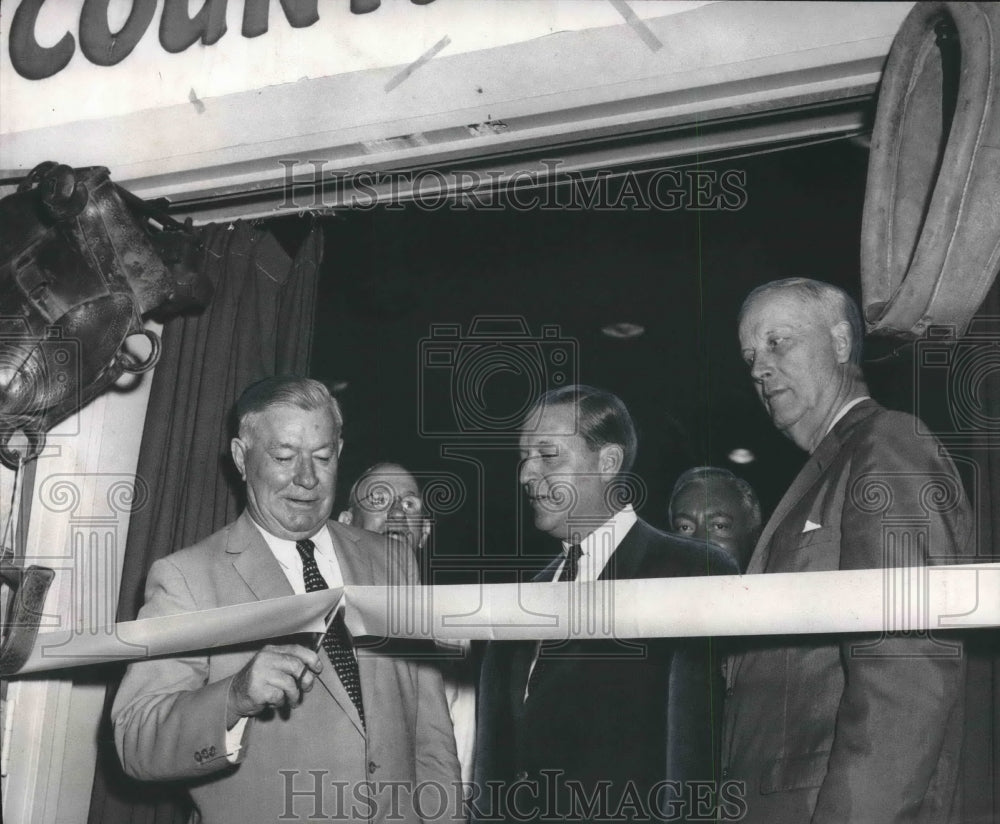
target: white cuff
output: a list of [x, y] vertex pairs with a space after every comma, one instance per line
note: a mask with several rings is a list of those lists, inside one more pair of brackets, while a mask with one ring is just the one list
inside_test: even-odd
[[246, 717], [241, 717], [230, 730], [226, 731], [225, 739], [226, 749], [226, 758], [231, 763], [237, 763], [242, 746], [242, 742], [246, 725], [249, 719]]

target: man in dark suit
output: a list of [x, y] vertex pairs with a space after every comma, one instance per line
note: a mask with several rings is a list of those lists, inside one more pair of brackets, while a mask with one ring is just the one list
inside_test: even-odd
[[699, 466], [685, 471], [675, 482], [668, 508], [668, 520], [671, 532], [711, 542], [728, 551], [737, 563], [741, 571], [745, 571], [761, 528], [761, 509], [756, 495], [749, 483], [725, 469], [711, 466]]
[[[489, 644], [481, 679], [473, 816], [525, 821], [556, 816], [568, 820], [682, 820], [700, 803], [702, 815], [711, 818], [716, 733], [712, 706], [721, 686], [715, 684], [709, 639], [660, 640], [638, 643], [613, 638], [562, 643], [510, 642]], [[585, 386], [571, 386], [544, 394], [529, 412], [520, 440], [521, 464], [519, 480], [529, 500], [536, 527], [562, 543], [562, 550], [535, 581], [566, 581], [568, 586], [598, 580], [736, 573], [735, 562], [719, 547], [660, 532], [639, 519], [620, 494], [637, 451], [636, 431], [625, 405], [615, 395]]]
[[[746, 783], [747, 822], [766, 824], [886, 824], [890, 822], [944, 822], [961, 820], [955, 797], [963, 723], [964, 660], [959, 642], [918, 633], [893, 634], [891, 625], [881, 636], [759, 638], [729, 661], [723, 749], [724, 776]], [[887, 575], [887, 585], [902, 585], [901, 597], [920, 598], [921, 579], [905, 567], [949, 562], [970, 551], [971, 517], [955, 467], [932, 437], [919, 435], [914, 417], [882, 408], [868, 397], [860, 366], [862, 327], [857, 306], [842, 290], [816, 281], [798, 278], [764, 284], [749, 295], [740, 311], [739, 342], [759, 395], [776, 426], [811, 456], [765, 526], [748, 568], [749, 574], [900, 567]]]
[[[186, 780], [203, 824], [235, 824], [326, 818], [352, 822], [465, 820], [458, 797], [459, 769], [441, 678], [430, 660], [399, 657], [383, 645], [356, 648], [342, 623], [335, 621], [319, 652], [294, 643], [260, 645], [203, 652], [131, 664], [112, 708], [117, 748], [127, 774], [144, 780]], [[415, 581], [411, 553], [387, 553], [384, 542], [366, 532], [330, 521], [343, 422], [338, 405], [322, 384], [304, 378], [267, 378], [247, 389], [238, 403], [239, 435], [231, 442], [234, 461], [247, 486], [247, 510], [235, 522], [196, 545], [157, 561], [149, 572], [141, 619], [191, 612], [349, 584], [366, 585]]]

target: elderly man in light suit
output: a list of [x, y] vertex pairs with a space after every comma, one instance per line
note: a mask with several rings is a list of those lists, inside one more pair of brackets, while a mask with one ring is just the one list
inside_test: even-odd
[[[318, 652], [293, 642], [189, 654], [131, 664], [112, 709], [117, 748], [126, 772], [139, 779], [187, 780], [203, 824], [237, 824], [323, 818], [351, 822], [462, 820], [458, 762], [440, 675], [427, 659], [394, 655], [390, 644], [356, 647], [340, 622], [336, 622]], [[362, 531], [330, 521], [343, 422], [338, 405], [321, 383], [303, 378], [267, 378], [247, 389], [238, 403], [239, 435], [231, 442], [234, 461], [247, 485], [247, 511], [235, 522], [196, 545], [157, 561], [149, 573], [141, 619], [184, 613], [349, 584], [365, 585], [415, 580], [413, 565], [388, 556], [383, 542]]]
[[[768, 637], [759, 640], [729, 661], [723, 744], [724, 778], [745, 782], [746, 822], [766, 824], [888, 824], [904, 822], [938, 823], [961, 821], [956, 789], [963, 725], [964, 660], [960, 643], [952, 638], [887, 633], [873, 636]], [[913, 416], [886, 410], [869, 397], [860, 366], [862, 330], [859, 309], [844, 292], [826, 283], [797, 278], [766, 284], [748, 295], [740, 314], [739, 340], [755, 386], [775, 426], [811, 455], [765, 527], [749, 564], [748, 574], [907, 567], [951, 562], [970, 551], [971, 516], [955, 467], [932, 437], [919, 435]], [[920, 598], [918, 573], [885, 573], [908, 587], [900, 597]]]

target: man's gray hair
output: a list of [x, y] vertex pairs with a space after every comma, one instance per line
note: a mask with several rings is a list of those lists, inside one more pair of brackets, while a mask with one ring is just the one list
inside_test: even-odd
[[387, 469], [392, 468], [400, 470], [413, 478], [417, 486], [418, 494], [422, 495], [422, 491], [421, 484], [409, 470], [399, 462], [390, 460], [388, 461], [380, 461], [368, 467], [359, 475], [351, 486], [348, 495], [348, 507], [353, 508], [360, 507], [361, 503], [358, 497], [362, 482], [373, 475], [385, 473]]
[[762, 516], [760, 504], [756, 494], [750, 484], [727, 469], [711, 466], [698, 466], [685, 471], [677, 480], [673, 488], [668, 509], [668, 518], [672, 523], [673, 517], [673, 502], [686, 486], [694, 482], [714, 480], [730, 484], [738, 491], [744, 509], [751, 518], [752, 529], [756, 532], [760, 528], [762, 521]]
[[775, 292], [791, 293], [805, 302], [817, 305], [821, 308], [832, 323], [846, 322], [850, 326], [851, 336], [850, 363], [861, 366], [864, 328], [860, 311], [855, 301], [843, 290], [829, 283], [807, 278], [794, 277], [772, 281], [757, 287], [748, 294], [739, 311], [738, 320], [740, 324], [751, 305], [759, 298]]
[[578, 430], [590, 450], [595, 451], [608, 444], [621, 446], [623, 454], [623, 460], [618, 472], [619, 477], [629, 472], [634, 464], [638, 449], [638, 438], [634, 422], [624, 402], [617, 396], [605, 390], [582, 384], [576, 384], [549, 390], [537, 398], [526, 416], [527, 421], [539, 411], [554, 406], [571, 405], [576, 407]]
[[343, 418], [339, 404], [324, 384], [316, 380], [299, 376], [283, 375], [264, 378], [248, 386], [241, 395], [236, 404], [239, 437], [244, 440], [249, 440], [254, 432], [256, 421], [260, 414], [270, 407], [281, 405], [293, 406], [307, 411], [329, 409], [333, 417], [338, 435], [343, 427]]

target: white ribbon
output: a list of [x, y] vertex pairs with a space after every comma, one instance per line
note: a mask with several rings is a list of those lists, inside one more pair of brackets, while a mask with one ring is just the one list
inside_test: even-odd
[[817, 633], [930, 632], [1000, 626], [1000, 563], [981, 564], [739, 576], [620, 580], [585, 583], [538, 583], [411, 587], [352, 586], [191, 613], [115, 624], [92, 629], [71, 629], [40, 633], [22, 673], [212, 649], [323, 629], [323, 618], [344, 595], [347, 625], [355, 636], [456, 640], [587, 639], [757, 635]]

